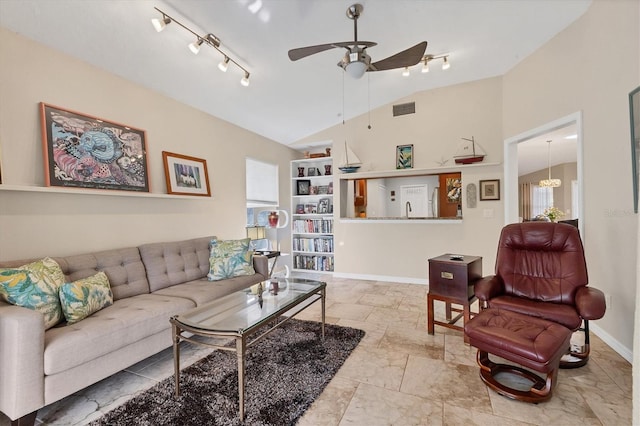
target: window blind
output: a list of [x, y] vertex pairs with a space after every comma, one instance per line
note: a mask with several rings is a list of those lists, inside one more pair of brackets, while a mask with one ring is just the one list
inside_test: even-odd
[[246, 158], [246, 202], [248, 208], [261, 207], [273, 207], [279, 205], [278, 165], [264, 162], [250, 158]]

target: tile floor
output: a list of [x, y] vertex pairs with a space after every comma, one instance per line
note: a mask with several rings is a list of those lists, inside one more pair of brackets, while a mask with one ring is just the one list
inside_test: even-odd
[[[475, 361], [475, 349], [464, 344], [462, 333], [436, 326], [436, 335], [427, 335], [426, 328], [426, 286], [333, 278], [323, 275], [321, 279], [328, 281], [327, 322], [359, 328], [366, 331], [366, 336], [325, 390], [299, 422], [302, 426], [333, 425], [551, 425], [631, 425], [632, 407], [631, 393], [632, 379], [632, 366], [592, 334], [592, 356], [587, 366], [579, 369], [560, 371], [558, 386], [551, 401], [537, 405], [526, 404], [505, 398], [487, 389], [480, 379]], [[56, 425], [79, 425], [86, 424], [173, 373], [172, 352], [168, 349], [115, 375], [39, 411], [37, 424]], [[210, 349], [188, 344], [182, 350], [183, 366], [206, 355]], [[320, 318], [320, 304], [315, 304], [297, 318], [314, 320]], [[443, 304], [436, 302], [436, 317], [444, 315]], [[0, 418], [0, 425], [8, 424], [7, 418]]]

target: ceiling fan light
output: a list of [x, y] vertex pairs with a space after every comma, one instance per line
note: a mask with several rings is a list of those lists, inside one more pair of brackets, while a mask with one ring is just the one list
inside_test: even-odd
[[151, 22], [156, 31], [159, 32], [163, 31], [167, 24], [171, 23], [171, 19], [165, 16], [164, 15], [162, 20], [157, 18], [155, 18], [151, 19]]
[[445, 70], [449, 69], [450, 68], [450, 64], [447, 56], [445, 56], [443, 62], [442, 69]]
[[202, 38], [197, 38], [199, 39], [195, 42], [190, 43], [188, 46], [192, 53], [197, 55], [199, 53], [201, 46], [202, 45], [204, 41]]
[[345, 70], [352, 78], [357, 79], [361, 78], [365, 73], [368, 66], [365, 62], [357, 61], [355, 62], [351, 62], [346, 65]]
[[249, 78], [250, 74], [247, 72], [245, 72], [245, 74], [243, 78], [242, 78], [240, 82], [242, 86], [246, 87], [249, 86], [250, 83]]
[[220, 71], [225, 72], [227, 71], [229, 62], [229, 57], [225, 56], [223, 61], [221, 61], [218, 65], [218, 69], [219, 67]]

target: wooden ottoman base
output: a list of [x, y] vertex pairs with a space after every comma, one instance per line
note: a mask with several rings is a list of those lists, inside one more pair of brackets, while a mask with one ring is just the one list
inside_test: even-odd
[[[561, 357], [569, 348], [571, 332], [568, 328], [553, 322], [501, 309], [489, 308], [479, 313], [465, 325], [465, 333], [468, 337], [471, 345], [478, 348], [477, 362], [480, 367], [480, 377], [486, 385], [503, 396], [524, 402], [537, 403], [549, 400], [555, 387]], [[524, 378], [531, 383], [529, 389], [521, 390], [513, 388], [499, 381], [496, 376], [501, 373], [506, 373]], [[495, 363], [489, 359], [489, 354], [503, 358], [519, 366]], [[547, 374], [543, 379], [535, 373]]]

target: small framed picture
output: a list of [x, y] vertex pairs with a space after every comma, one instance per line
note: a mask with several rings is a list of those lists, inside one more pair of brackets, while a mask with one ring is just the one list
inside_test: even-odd
[[398, 145], [396, 151], [396, 169], [406, 169], [413, 168], [413, 144], [408, 144], [406, 145]]
[[316, 168], [314, 167], [309, 167], [307, 170], [307, 176], [316, 176]]
[[496, 200], [500, 200], [500, 182], [498, 178], [494, 180], [479, 180], [480, 190], [480, 197], [479, 197], [481, 201]]
[[304, 209], [304, 205], [302, 204], [297, 204], [296, 207], [296, 214], [303, 214], [305, 213]]
[[318, 213], [321, 214], [325, 214], [330, 213], [330, 199], [328, 198], [323, 198], [319, 200], [318, 209]]
[[162, 151], [167, 189], [168, 194], [184, 195], [205, 196], [210, 197], [211, 193], [209, 183], [207, 165], [206, 160], [179, 154]]
[[311, 185], [309, 189], [310, 196], [311, 195], [319, 194], [318, 193], [318, 186]]
[[314, 214], [318, 213], [318, 204], [316, 203], [306, 203], [304, 209], [305, 213], [310, 214]]
[[297, 195], [310, 195], [310, 180], [298, 180], [297, 183]]

